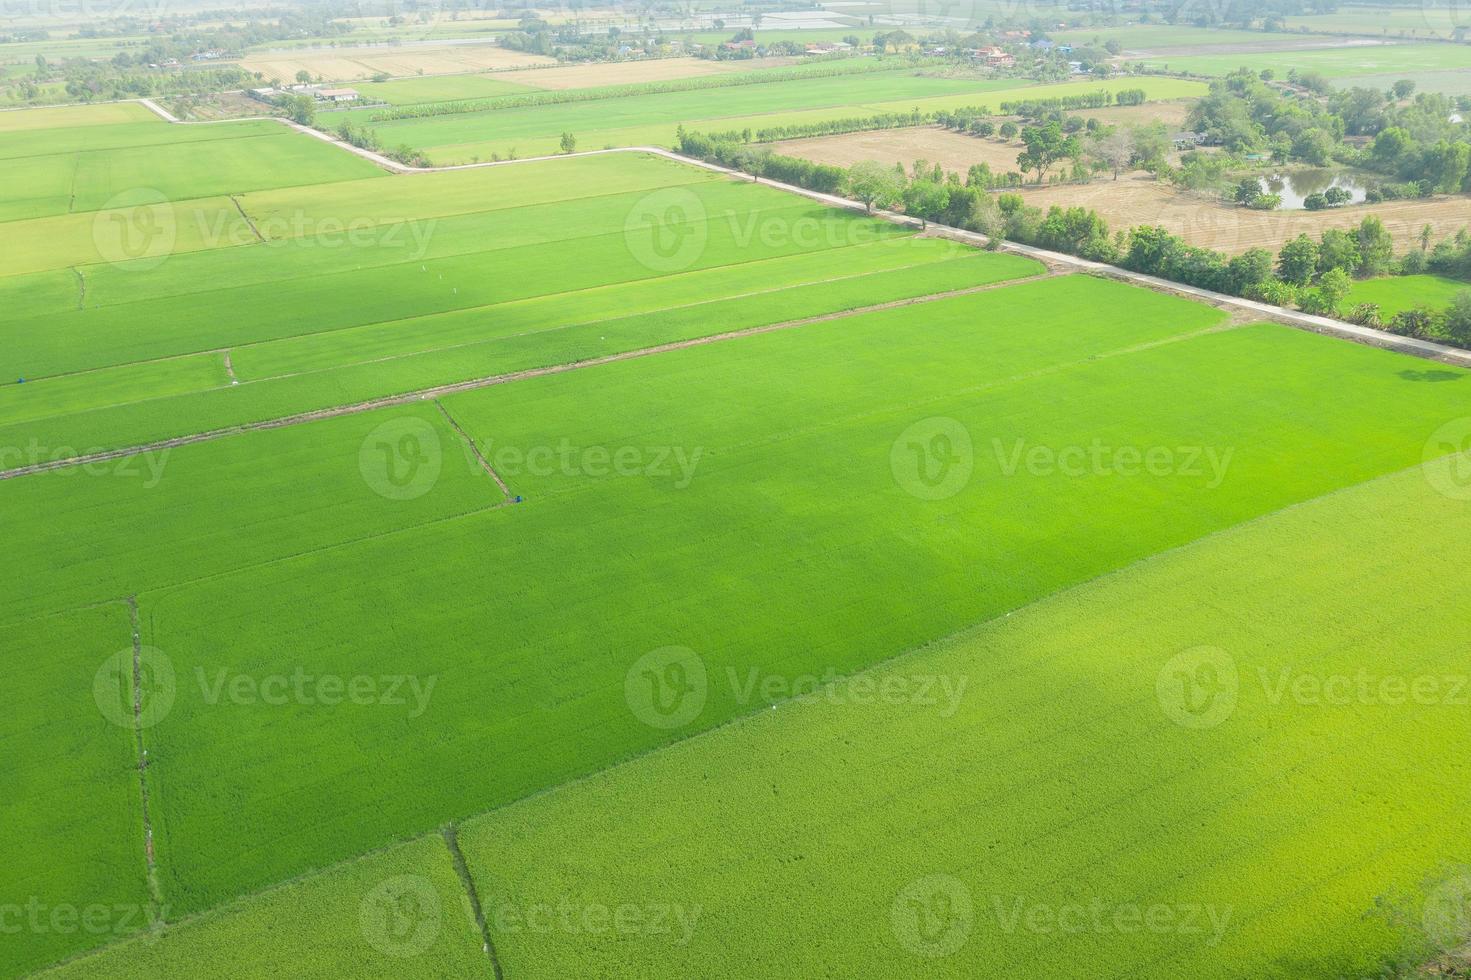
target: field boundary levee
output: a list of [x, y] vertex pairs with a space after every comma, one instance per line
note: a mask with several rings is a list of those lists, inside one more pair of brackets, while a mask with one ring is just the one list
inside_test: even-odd
[[459, 844], [458, 825], [452, 822], [442, 828], [441, 835], [463, 889], [469, 912], [480, 934], [483, 951], [487, 956], [494, 980], [504, 980], [504, 974], [474, 876], [470, 869]]
[[515, 496], [502, 478], [490, 464], [475, 441], [451, 414], [440, 399], [436, 398], [433, 403], [454, 431], [464, 443], [466, 450], [470, 453], [499, 488], [503, 496], [503, 503], [511, 502]]
[[129, 596], [124, 600], [128, 611], [131, 640], [131, 709], [139, 782], [146, 876], [150, 899], [155, 914], [154, 921], [160, 922], [166, 909], [158, 876], [154, 832], [150, 803], [151, 797], [148, 776], [150, 766], [143, 714], [143, 696], [144, 668], [140, 612], [136, 596]]
[[[1404, 337], [1381, 330], [1220, 293], [1041, 248], [1008, 241], [999, 243], [999, 249], [1037, 258], [1050, 268], [1065, 266], [1212, 303], [1243, 310], [1290, 326], [1420, 357], [1471, 368], [1471, 351], [1417, 338]], [[624, 147], [437, 167], [412, 167], [361, 147], [352, 146], [327, 133], [278, 116], [261, 116], [254, 119], [274, 119], [293, 129], [338, 146], [397, 174], [444, 172], [513, 165], [616, 153], [649, 154], [768, 186], [837, 207], [868, 213], [894, 223], [917, 229], [931, 228], [947, 237], [984, 247], [993, 245], [989, 236], [932, 222], [928, 223], [896, 212], [870, 209], [859, 201], [772, 180], [761, 180], [743, 172], [653, 146]], [[184, 125], [211, 124], [225, 120], [183, 122], [148, 98], [137, 100], [169, 123]]]

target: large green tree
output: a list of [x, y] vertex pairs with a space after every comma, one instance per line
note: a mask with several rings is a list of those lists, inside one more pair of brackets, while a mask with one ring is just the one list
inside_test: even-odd
[[1026, 148], [1018, 157], [1018, 165], [1023, 172], [1036, 170], [1039, 184], [1054, 162], [1076, 155], [1080, 152], [1077, 137], [1065, 133], [1060, 123], [1055, 120], [1041, 126], [1029, 126], [1022, 129], [1021, 136]]

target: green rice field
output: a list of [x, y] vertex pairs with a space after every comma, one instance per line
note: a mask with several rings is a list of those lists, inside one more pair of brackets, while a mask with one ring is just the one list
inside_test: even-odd
[[538, 90], [531, 86], [498, 78], [493, 74], [466, 74], [400, 79], [364, 84], [360, 90], [363, 98], [374, 102], [383, 101], [395, 105], [410, 105], [433, 102], [490, 98], [508, 95], [525, 94]]
[[1471, 288], [1471, 284], [1450, 278], [1431, 275], [1409, 275], [1359, 281], [1355, 283], [1345, 302], [1345, 306], [1367, 303], [1378, 304], [1382, 316], [1387, 317], [1403, 310], [1421, 307], [1437, 310], [1446, 308], [1458, 293]]
[[[33, 121], [29, 112], [0, 113], [0, 158], [7, 174], [7, 194], [0, 202], [0, 222], [60, 215], [89, 213], [139, 201], [144, 194], [163, 201], [180, 201], [277, 187], [309, 185], [378, 176], [384, 173], [370, 162], [343, 153], [307, 135], [285, 131], [277, 122], [259, 121], [189, 127], [165, 125], [140, 105], [131, 104], [40, 111]], [[141, 121], [110, 121], [141, 115]]]
[[609, 146], [672, 145], [677, 126], [709, 132], [767, 127], [894, 113], [988, 106], [1019, 98], [1054, 98], [1106, 90], [1141, 88], [1155, 101], [1204, 94], [1205, 85], [1187, 80], [1144, 77], [1027, 86], [1023, 80], [931, 76], [911, 69], [644, 95], [548, 105], [375, 121], [381, 110], [364, 109], [348, 114], [356, 122], [371, 125], [387, 144], [406, 143], [425, 152], [435, 163], [448, 164], [515, 155], [524, 156], [557, 153], [561, 132], [572, 132], [583, 150]]
[[1316, 72], [1330, 79], [1371, 75], [1392, 75], [1396, 78], [1405, 77], [1403, 73], [1419, 74], [1431, 70], [1471, 70], [1471, 46], [1447, 43], [1395, 44], [1348, 46], [1292, 51], [1290, 64], [1284, 64], [1281, 53], [1270, 52], [1192, 55], [1145, 59], [1151, 66], [1195, 74], [1220, 76], [1242, 67], [1258, 71], [1271, 68], [1284, 78], [1288, 67], [1296, 68], [1299, 73]]
[[[1463, 506], [1437, 493], [1418, 466], [1237, 527], [1048, 599], [726, 728], [470, 822], [461, 834], [507, 975], [717, 975], [796, 974], [1057, 977], [1088, 963], [1089, 976], [1380, 976], [1388, 951], [1434, 943], [1407, 896], [1445, 872], [1441, 857], [1461, 852], [1471, 828], [1466, 769], [1471, 762], [1471, 719], [1449, 699], [1409, 707], [1276, 697], [1282, 677], [1348, 677], [1369, 663], [1377, 677], [1458, 675], [1463, 666], [1457, 598], [1471, 583], [1460, 554], [1471, 542]], [[1177, 654], [1204, 646], [1224, 651], [1238, 679], [1229, 716], [1207, 729], [1177, 725], [1157, 697], [1157, 679]], [[564, 903], [578, 910], [661, 904], [681, 911], [693, 929], [583, 932], [529, 930], [525, 910]], [[1367, 590], [1384, 597], [1367, 616], [1358, 598]], [[1211, 581], [1211, 603], [1198, 603], [1200, 581]], [[1263, 554], [1284, 564], [1263, 576]], [[1393, 788], [1416, 785], [1408, 800]]]
[[1373, 37], [1404, 38], [1453, 38], [1457, 29], [1466, 26], [1464, 12], [1456, 5], [1445, 0], [1428, 0], [1422, 3], [1388, 6], [1369, 4], [1342, 5], [1332, 13], [1310, 14], [1286, 17], [1286, 25], [1291, 30], [1358, 34]]
[[[120, 105], [0, 115], [0, 154], [16, 179], [0, 203], [0, 645], [16, 692], [0, 719], [0, 977], [57, 977], [1008, 976], [1385, 978], [1471, 941], [1457, 915], [1471, 868], [1464, 626], [1471, 477], [1471, 372], [960, 242], [657, 155], [633, 151], [405, 176], [269, 122], [172, 127]], [[778, 83], [431, 117], [402, 123], [441, 162], [449, 148], [541, 140], [580, 119], [608, 135], [707, 122], [1094, 90], [1092, 81], [1015, 90], [969, 80], [883, 72]], [[1450, 281], [1424, 277], [1358, 283], [1350, 302], [1437, 295]], [[1201, 90], [1200, 82], [1129, 78], [1158, 97]]]

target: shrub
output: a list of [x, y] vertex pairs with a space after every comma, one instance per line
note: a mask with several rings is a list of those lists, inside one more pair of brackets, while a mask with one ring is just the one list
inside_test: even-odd
[[1378, 329], [1382, 324], [1380, 307], [1373, 303], [1361, 303], [1354, 306], [1348, 315], [1348, 319], [1353, 323]]

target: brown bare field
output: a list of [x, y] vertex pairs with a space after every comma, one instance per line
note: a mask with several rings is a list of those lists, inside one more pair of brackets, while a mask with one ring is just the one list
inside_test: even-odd
[[1234, 255], [1256, 246], [1274, 250], [1303, 232], [1317, 238], [1327, 228], [1348, 228], [1370, 213], [1379, 216], [1402, 251], [1418, 241], [1420, 230], [1429, 223], [1437, 240], [1471, 223], [1471, 198], [1457, 196], [1425, 200], [1387, 202], [1318, 212], [1298, 211], [1259, 212], [1220, 204], [1213, 198], [1182, 193], [1147, 177], [1126, 177], [1116, 182], [1105, 178], [1086, 185], [1064, 185], [1024, 191], [1025, 200], [1033, 206], [1082, 206], [1096, 210], [1115, 231], [1138, 225], [1160, 225], [1194, 245], [1204, 246]]
[[1174, 100], [1162, 102], [1147, 103], [1141, 106], [1117, 106], [1099, 109], [1079, 110], [1068, 114], [1086, 118], [1096, 118], [1106, 125], [1136, 125], [1159, 121], [1172, 130], [1182, 129], [1194, 104], [1194, 100]]
[[[947, 171], [965, 174], [972, 164], [986, 163], [995, 174], [1017, 170], [1017, 157], [1024, 148], [1020, 140], [1003, 141], [998, 138], [978, 138], [931, 126], [921, 127], [873, 131], [781, 141], [773, 145], [776, 152], [845, 167], [862, 160], [876, 160], [885, 164], [900, 163], [907, 168], [916, 160], [938, 163]], [[1190, 101], [1156, 103], [1135, 107], [1115, 107], [1077, 112], [1084, 117], [1095, 116], [1109, 125], [1146, 123], [1158, 119], [1171, 128], [1178, 128], [1189, 112]]]
[[674, 58], [564, 66], [507, 72], [500, 76], [505, 80], [544, 89], [557, 90], [605, 85], [660, 81], [790, 65], [799, 60], [794, 58], [771, 57], [762, 59], [721, 61], [692, 58]]
[[985, 162], [994, 172], [1001, 173], [1017, 169], [1016, 158], [1024, 150], [1020, 140], [1004, 141], [973, 137], [936, 127], [911, 128], [883, 130], [781, 141], [773, 145], [774, 152], [845, 167], [864, 160], [876, 160], [885, 164], [901, 163], [907, 170], [916, 159], [940, 164], [945, 170], [965, 174], [971, 165]]
[[555, 63], [553, 59], [510, 50], [491, 43], [437, 46], [429, 45], [379, 45], [350, 48], [344, 47], [252, 54], [241, 61], [241, 68], [261, 72], [267, 79], [276, 78], [290, 82], [300, 69], [329, 81], [347, 81], [365, 79], [381, 71], [393, 76], [479, 72], [494, 69], [519, 68]]
[[[1255, 246], [1275, 250], [1302, 232], [1317, 238], [1327, 228], [1347, 228], [1371, 213], [1380, 217], [1402, 251], [1417, 242], [1422, 228], [1429, 223], [1437, 240], [1471, 224], [1471, 198], [1458, 196], [1424, 200], [1387, 202], [1318, 212], [1296, 211], [1259, 212], [1222, 204], [1213, 196], [1182, 193], [1139, 172], [1115, 182], [1105, 177], [1084, 185], [1074, 184], [1023, 188], [1027, 203], [1044, 208], [1054, 205], [1092, 207], [1117, 231], [1138, 225], [1160, 225], [1191, 243], [1235, 255]], [[777, 152], [844, 167], [867, 159], [910, 166], [916, 159], [940, 164], [945, 170], [964, 174], [972, 164], [986, 162], [996, 174], [1015, 170], [1022, 143], [970, 137], [932, 126], [783, 141], [773, 145]], [[1144, 121], [1146, 111], [1173, 127], [1183, 121], [1189, 102], [1094, 110], [1078, 114], [1099, 116], [1111, 123]]]

